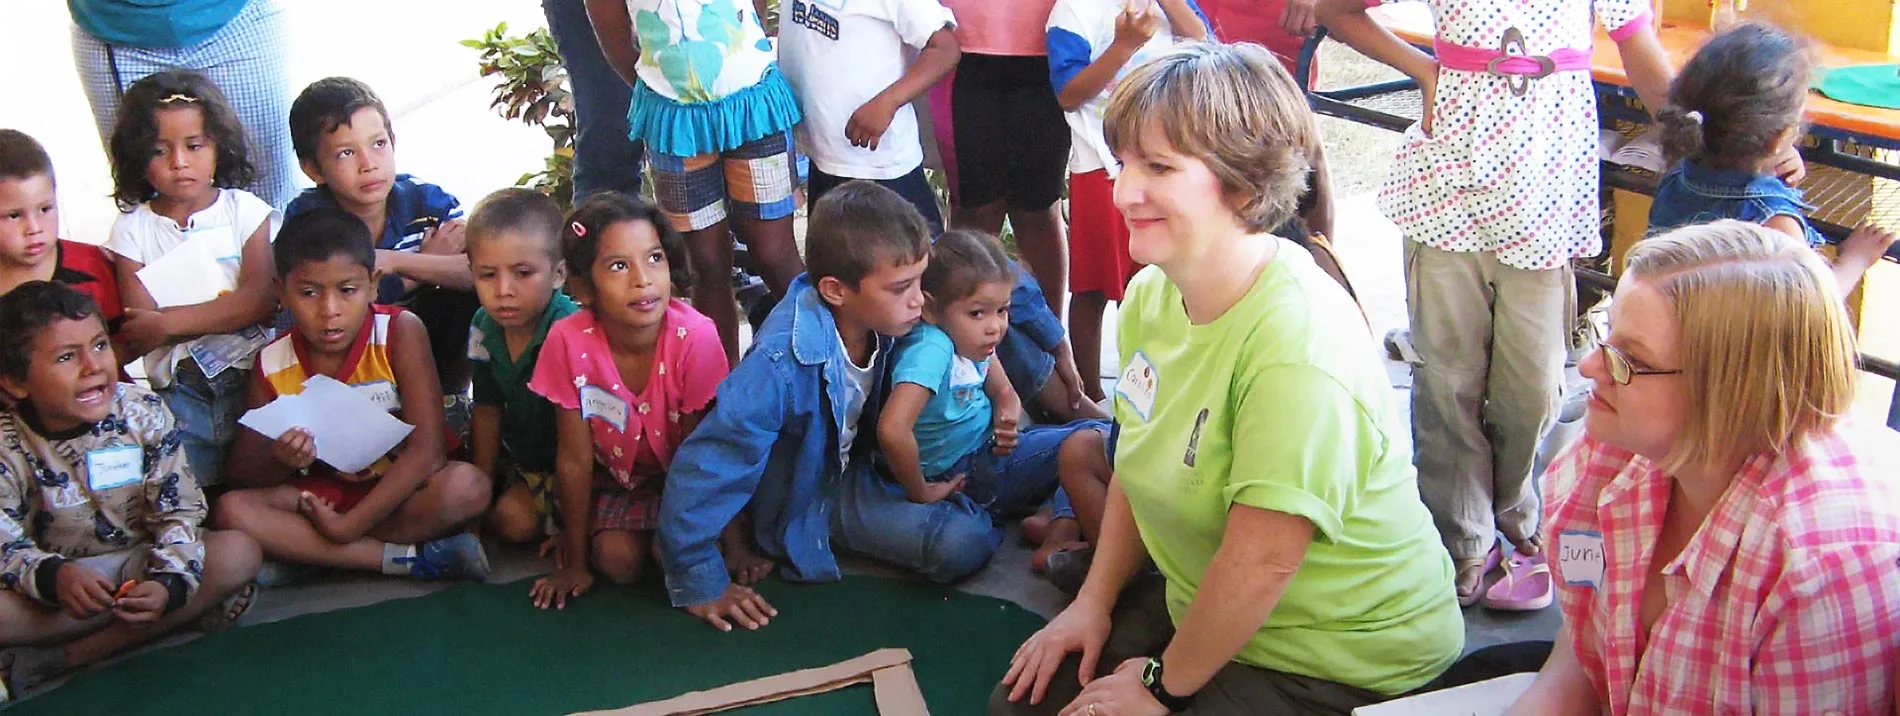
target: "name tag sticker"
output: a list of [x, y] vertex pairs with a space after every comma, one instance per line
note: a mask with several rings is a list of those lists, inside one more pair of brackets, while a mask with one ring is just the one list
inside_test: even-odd
[[384, 380], [354, 385], [352, 387], [378, 407], [386, 411], [394, 412], [401, 410], [401, 401], [397, 388], [392, 382]]
[[1599, 587], [1603, 578], [1604, 566], [1603, 538], [1600, 532], [1562, 531], [1558, 539], [1558, 571], [1565, 584], [1575, 586]]
[[582, 415], [584, 419], [598, 418], [608, 423], [621, 432], [625, 433], [629, 411], [629, 405], [627, 401], [600, 387], [591, 385], [581, 387], [580, 394]]
[[1129, 405], [1144, 422], [1150, 419], [1158, 387], [1158, 373], [1144, 353], [1137, 351], [1118, 379], [1115, 390], [1116, 395], [1126, 401]]
[[143, 479], [143, 449], [135, 445], [126, 445], [87, 452], [86, 459], [88, 486], [96, 493], [139, 482]]

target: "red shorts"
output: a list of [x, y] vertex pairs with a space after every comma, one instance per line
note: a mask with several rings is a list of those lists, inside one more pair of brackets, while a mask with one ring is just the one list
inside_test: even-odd
[[1070, 250], [1070, 292], [1077, 293], [1094, 291], [1103, 293], [1109, 301], [1120, 301], [1128, 282], [1141, 267], [1129, 255], [1129, 229], [1113, 201], [1113, 182], [1102, 169], [1070, 176], [1069, 246]]
[[320, 476], [311, 475], [292, 479], [287, 484], [320, 499], [330, 502], [338, 513], [347, 513], [363, 500], [378, 483], [380, 478], [366, 481], [345, 481], [329, 475]]

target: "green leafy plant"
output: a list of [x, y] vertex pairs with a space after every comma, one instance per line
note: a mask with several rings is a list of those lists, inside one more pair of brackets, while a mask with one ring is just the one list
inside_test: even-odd
[[554, 40], [545, 29], [537, 29], [523, 36], [509, 36], [507, 24], [503, 22], [476, 39], [465, 40], [460, 44], [480, 52], [480, 72], [483, 77], [498, 77], [490, 107], [506, 119], [517, 120], [542, 128], [554, 145], [541, 170], [522, 175], [516, 183], [549, 194], [565, 209], [571, 206], [573, 191], [573, 157], [575, 132], [573, 103], [567, 85], [567, 73], [560, 60]]

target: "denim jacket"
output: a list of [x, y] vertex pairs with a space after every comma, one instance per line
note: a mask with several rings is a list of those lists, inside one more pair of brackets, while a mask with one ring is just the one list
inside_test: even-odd
[[1026, 404], [1032, 402], [1050, 376], [1055, 364], [1054, 352], [1060, 345], [1065, 335], [1063, 325], [1050, 309], [1044, 294], [1036, 280], [1017, 262], [1012, 261], [1011, 266], [1016, 274], [1016, 283], [1011, 292], [1010, 313], [1010, 328], [997, 348], [997, 357], [1019, 398]]
[[[718, 599], [730, 581], [718, 544], [721, 530], [751, 502], [754, 533], [764, 551], [784, 564], [783, 576], [796, 582], [836, 581], [842, 575], [830, 545], [831, 516], [845, 480], [877, 479], [859, 472], [871, 469], [879, 410], [889, 386], [890, 361], [881, 359], [877, 380], [863, 407], [848, 469], [842, 464], [837, 446], [844, 417], [848, 362], [833, 317], [806, 275], [799, 276], [763, 324], [750, 350], [719, 387], [712, 410], [677, 450], [667, 476], [658, 532], [670, 603], [682, 607]], [[893, 340], [877, 335], [878, 355], [889, 356]]]
[[1802, 193], [1773, 176], [1741, 171], [1706, 168], [1690, 160], [1684, 160], [1661, 179], [1649, 217], [1649, 233], [1653, 235], [1682, 226], [1724, 219], [1735, 219], [1762, 225], [1777, 215], [1790, 216], [1799, 222], [1810, 246], [1820, 246], [1825, 240], [1808, 222], [1805, 214], [1814, 208], [1803, 201]]

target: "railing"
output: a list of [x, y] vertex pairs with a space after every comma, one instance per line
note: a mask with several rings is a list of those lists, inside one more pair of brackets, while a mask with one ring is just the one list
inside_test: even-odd
[[[1865, 190], [1866, 182], [1900, 182], [1900, 165], [1877, 158], [1881, 151], [1900, 151], [1900, 141], [1845, 132], [1822, 126], [1810, 126], [1801, 151], [1811, 170], [1801, 186], [1815, 209], [1809, 222], [1831, 242], [1840, 242], [1861, 221], [1874, 216], [1889, 226], [1900, 225], [1900, 191], [1884, 192]], [[1301, 47], [1294, 74], [1315, 113], [1397, 132], [1415, 123], [1424, 111], [1422, 95], [1416, 83], [1409, 78], [1336, 89], [1316, 90], [1311, 85], [1313, 63], [1327, 32], [1322, 28]], [[1602, 124], [1630, 134], [1649, 121], [1633, 91], [1628, 88], [1596, 82]], [[1659, 178], [1649, 171], [1604, 162], [1601, 176], [1605, 186], [1653, 196]], [[1900, 363], [1862, 353], [1860, 369], [1896, 381], [1887, 423], [1900, 429]], [[1580, 265], [1575, 271], [1580, 287], [1608, 293], [1614, 290], [1615, 276], [1595, 268]], [[1900, 261], [1900, 243], [1887, 253], [1888, 259]], [[1882, 203], [1881, 193], [1892, 194], [1895, 198]]]

